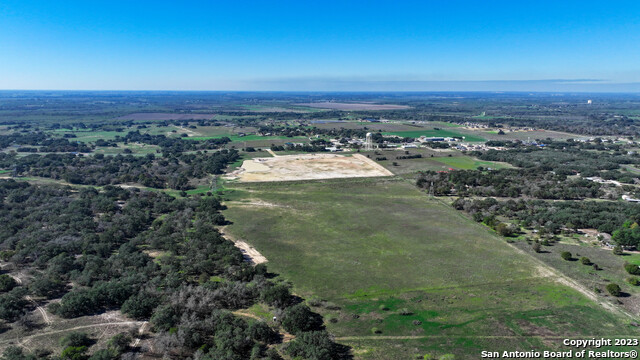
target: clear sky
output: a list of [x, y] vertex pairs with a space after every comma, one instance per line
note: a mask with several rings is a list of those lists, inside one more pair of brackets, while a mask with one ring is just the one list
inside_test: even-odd
[[531, 90], [640, 91], [640, 1], [526, 1], [456, 0], [422, 1], [276, 1], [150, 1], [0, 0], [0, 89], [221, 90]]

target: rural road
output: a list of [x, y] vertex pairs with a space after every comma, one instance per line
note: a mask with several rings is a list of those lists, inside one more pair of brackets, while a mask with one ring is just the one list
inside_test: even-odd
[[[36, 305], [36, 310], [42, 315], [43, 319], [47, 326], [51, 325], [53, 323], [52, 322], [48, 316], [45, 309], [37, 304], [37, 303], [30, 295], [26, 295], [25, 299]], [[18, 277], [14, 275], [10, 274], [7, 274], [11, 277], [20, 285], [24, 284], [23, 283], [22, 280]]]
[[9, 339], [4, 339], [0, 340], [0, 344], [4, 344], [11, 343], [19, 341], [26, 341], [30, 340], [34, 338], [56, 334], [77, 330], [106, 326], [114, 326], [137, 325], [141, 325], [146, 322], [140, 321], [125, 321], [123, 322], [115, 322], [101, 323], [88, 325], [78, 326], [70, 328], [64, 329], [45, 332], [40, 332], [36, 334], [28, 336]]
[[226, 231], [226, 227], [222, 226], [224, 227], [220, 227], [220, 234], [222, 235], [227, 239], [233, 242], [236, 247], [240, 249], [243, 254], [244, 258], [253, 265], [264, 263], [268, 261], [261, 253], [252, 246], [244, 241], [238, 239], [233, 236]]
[[148, 323], [146, 320], [141, 326], [138, 331], [138, 334], [134, 341], [132, 345], [133, 348], [137, 347], [141, 341], [141, 338], [144, 333], [145, 332], [148, 325]]

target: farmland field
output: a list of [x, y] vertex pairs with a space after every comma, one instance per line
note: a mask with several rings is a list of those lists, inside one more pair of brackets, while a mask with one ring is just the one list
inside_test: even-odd
[[316, 108], [328, 109], [341, 110], [353, 111], [360, 110], [396, 110], [409, 109], [409, 106], [400, 105], [384, 104], [362, 103], [351, 103], [329, 102], [318, 102], [316, 103], [305, 103], [293, 104], [295, 105]]
[[463, 134], [455, 131], [438, 129], [432, 129], [430, 130], [399, 131], [387, 132], [383, 134], [388, 135], [394, 135], [404, 137], [408, 137], [417, 138], [422, 136], [431, 137], [465, 137], [464, 141], [471, 142], [481, 142], [487, 140], [477, 135], [467, 134]]
[[[394, 149], [380, 152], [381, 156], [388, 160], [378, 161], [378, 163], [397, 175], [410, 174], [422, 171], [448, 171], [450, 168], [463, 170], [476, 169], [480, 166], [485, 168], [498, 169], [507, 167], [511, 167], [511, 165], [504, 163], [488, 161], [482, 161], [470, 156], [462, 155], [458, 150], [436, 150], [427, 148], [419, 148], [415, 149], [410, 149], [409, 154], [421, 154], [422, 158], [402, 159], [397, 159], [405, 154]], [[375, 160], [376, 156], [373, 152], [369, 154]], [[367, 152], [362, 153], [367, 155]]]
[[131, 114], [125, 115], [118, 118], [118, 119], [123, 120], [157, 120], [161, 121], [166, 120], [191, 120], [212, 119], [216, 114], [190, 114], [168, 113], [133, 113]]
[[455, 156], [451, 157], [442, 157], [434, 158], [433, 160], [458, 169], [469, 170], [474, 170], [481, 166], [485, 168], [498, 169], [511, 167], [511, 164], [497, 162], [487, 161], [478, 160], [468, 156]]
[[559, 275], [437, 200], [429, 198], [405, 181], [394, 179], [348, 179], [290, 183], [230, 184], [225, 215], [234, 223], [227, 229], [236, 237], [248, 241], [269, 260], [270, 270], [293, 282], [295, 292], [310, 301], [316, 311], [324, 314], [328, 329], [337, 336], [337, 340], [353, 347], [357, 359], [410, 358], [417, 355], [454, 353], [459, 358], [477, 358], [481, 350], [561, 349], [561, 342], [554, 338], [566, 336], [639, 335], [619, 314], [610, 313], [575, 289], [556, 283], [553, 279]]

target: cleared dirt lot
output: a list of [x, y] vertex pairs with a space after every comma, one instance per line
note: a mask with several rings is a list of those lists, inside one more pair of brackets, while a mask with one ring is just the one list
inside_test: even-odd
[[305, 106], [315, 108], [331, 109], [340, 110], [351, 110], [355, 111], [360, 110], [390, 110], [409, 109], [409, 106], [399, 105], [382, 104], [364, 103], [349, 103], [327, 102], [319, 102], [315, 103], [300, 103], [294, 105]]
[[367, 157], [359, 154], [348, 156], [333, 154], [303, 154], [301, 155], [289, 155], [270, 158], [256, 158], [244, 161], [242, 167], [227, 176], [231, 179], [236, 179], [242, 182], [288, 181], [337, 178], [363, 177], [392, 176], [391, 172]]

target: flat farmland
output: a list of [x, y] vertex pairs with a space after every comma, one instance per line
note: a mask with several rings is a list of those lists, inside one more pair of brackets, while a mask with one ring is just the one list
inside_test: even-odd
[[541, 129], [532, 131], [508, 131], [503, 135], [499, 135], [497, 131], [478, 130], [474, 130], [457, 128], [456, 131], [471, 136], [477, 136], [485, 138], [489, 140], [519, 140], [523, 141], [529, 139], [533, 140], [538, 139], [545, 139], [550, 138], [556, 140], [573, 138], [586, 137], [579, 135], [561, 132], [545, 130]]
[[313, 126], [324, 129], [363, 129], [366, 127], [367, 130], [372, 132], [381, 131], [385, 132], [390, 131], [412, 131], [424, 129], [432, 129], [432, 128], [398, 122], [388, 123], [376, 123], [357, 121], [341, 121], [339, 122], [312, 123]]
[[498, 162], [487, 161], [483, 161], [470, 156], [462, 155], [458, 150], [436, 150], [427, 148], [409, 149], [409, 155], [420, 154], [422, 158], [404, 159], [395, 159], [405, 155], [404, 151], [393, 150], [379, 151], [380, 155], [377, 155], [372, 152], [361, 152], [367, 154], [373, 159], [380, 157], [384, 157], [388, 160], [376, 160], [378, 163], [397, 175], [416, 173], [420, 171], [449, 171], [449, 169], [462, 170], [476, 169], [480, 166], [485, 168], [498, 169], [512, 167], [510, 164]]
[[439, 129], [432, 129], [404, 131], [396, 131], [383, 133], [386, 135], [394, 135], [403, 137], [407, 137], [418, 138], [422, 136], [429, 137], [465, 137], [464, 141], [471, 142], [482, 142], [486, 140], [486, 139], [478, 135], [470, 133], [462, 133], [457, 130], [447, 130], [437, 128]]
[[442, 157], [434, 158], [434, 161], [444, 164], [453, 168], [465, 170], [474, 170], [479, 167], [495, 169], [509, 168], [513, 166], [507, 163], [490, 161], [485, 161], [479, 160], [469, 156], [453, 156], [451, 157]]
[[401, 105], [384, 104], [366, 103], [352, 103], [330, 102], [317, 102], [313, 103], [297, 103], [292, 105], [300, 106], [304, 106], [313, 108], [317, 108], [337, 110], [353, 111], [366, 110], [400, 110], [409, 109], [409, 106]]
[[157, 112], [155, 113], [134, 113], [125, 115], [118, 118], [120, 120], [132, 120], [145, 121], [156, 120], [160, 121], [169, 120], [208, 120], [213, 118], [216, 114], [211, 113], [207, 114], [197, 113], [188, 114], [174, 113], [163, 113]]
[[544, 264], [521, 252], [439, 201], [428, 197], [409, 183], [397, 178], [378, 179], [339, 179], [320, 181], [281, 183], [228, 184], [226, 217], [233, 222], [226, 230], [251, 244], [269, 260], [269, 269], [295, 284], [294, 292], [310, 300], [314, 310], [323, 314], [328, 328], [340, 342], [353, 346], [356, 359], [387, 359], [453, 353], [458, 358], [478, 358], [481, 350], [562, 349], [560, 338], [568, 336], [638, 336], [638, 332], [618, 312], [610, 312], [574, 288], [554, 281], [562, 276]]

